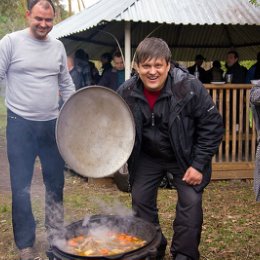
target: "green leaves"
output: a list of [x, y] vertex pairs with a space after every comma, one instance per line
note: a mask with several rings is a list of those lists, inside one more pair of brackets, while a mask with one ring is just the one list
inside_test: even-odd
[[7, 33], [9, 33], [16, 30], [24, 28], [26, 25], [25, 14], [25, 10], [24, 1], [22, 0], [1, 0], [0, 11], [0, 38], [1, 38]]
[[249, 0], [250, 3], [256, 6], [260, 6], [260, 2], [257, 0]]

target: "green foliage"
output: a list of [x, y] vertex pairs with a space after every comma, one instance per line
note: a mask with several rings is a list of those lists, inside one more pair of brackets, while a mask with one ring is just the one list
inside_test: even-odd
[[0, 213], [11, 213], [11, 209], [10, 205], [8, 205], [4, 204], [6, 205], [1, 205], [0, 208]]
[[1, 1], [0, 10], [0, 38], [2, 38], [5, 34], [24, 28], [26, 24], [24, 7], [21, 2], [22, 1], [14, 0], [3, 0]]
[[255, 60], [251, 61], [253, 60], [246, 60], [244, 61], [240, 61], [239, 63], [248, 69], [257, 61]]
[[15, 12], [15, 10], [19, 7], [20, 1], [16, 0], [1, 0], [0, 11], [1, 15], [7, 16], [14, 12]]
[[260, 2], [257, 0], [249, 0], [250, 3], [256, 6], [260, 6]]

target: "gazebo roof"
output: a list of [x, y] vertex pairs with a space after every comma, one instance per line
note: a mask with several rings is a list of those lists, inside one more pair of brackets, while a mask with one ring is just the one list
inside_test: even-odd
[[124, 49], [125, 27], [126, 22], [130, 24], [131, 42], [132, 51], [136, 47], [141, 40], [149, 35], [159, 37], [165, 39], [173, 51], [173, 57], [177, 60], [192, 60], [196, 53], [201, 53], [209, 59], [217, 58], [220, 59], [224, 57], [227, 50], [234, 47], [239, 52], [242, 59], [255, 59], [256, 54], [260, 47], [260, 7], [256, 7], [245, 0], [164, 0], [160, 1], [156, 0], [100, 0], [83, 11], [72, 16], [54, 26], [51, 35], [63, 41], [68, 51], [71, 52], [78, 48], [83, 48], [88, 52], [91, 58], [99, 58], [101, 52], [112, 51], [116, 48], [116, 40]]

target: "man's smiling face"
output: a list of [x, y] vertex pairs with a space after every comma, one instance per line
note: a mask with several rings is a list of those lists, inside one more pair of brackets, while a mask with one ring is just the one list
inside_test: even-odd
[[40, 40], [45, 40], [47, 36], [48, 33], [52, 30], [53, 26], [54, 14], [55, 16], [54, 11], [50, 4], [45, 1], [41, 1], [34, 5], [31, 11], [27, 11], [26, 15], [29, 25], [32, 36]]
[[158, 91], [162, 89], [165, 83], [170, 67], [170, 63], [167, 63], [165, 59], [161, 58], [156, 58], [158, 59], [152, 58], [154, 59], [149, 59], [143, 62], [140, 62], [137, 66], [137, 70], [139, 74], [139, 76], [143, 83], [145, 88], [150, 91]]

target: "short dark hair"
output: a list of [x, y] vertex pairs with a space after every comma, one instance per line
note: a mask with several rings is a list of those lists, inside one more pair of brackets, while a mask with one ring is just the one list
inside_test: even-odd
[[204, 56], [200, 54], [199, 54], [195, 56], [195, 61], [199, 60], [203, 60], [201, 61], [206, 60]]
[[87, 60], [88, 58], [88, 56], [86, 52], [82, 49], [78, 49], [78, 51], [77, 49], [74, 55], [75, 58], [83, 60]]
[[27, 7], [30, 12], [32, 9], [37, 3], [42, 2], [48, 2], [49, 4], [52, 8], [54, 12], [55, 15], [55, 7], [52, 1], [53, 0], [27, 0]]
[[214, 60], [213, 63], [213, 67], [217, 68], [221, 68], [221, 64], [219, 60]]
[[239, 56], [238, 52], [234, 50], [230, 50], [230, 52], [229, 50], [227, 54], [234, 54], [235, 58], [239, 58]]
[[144, 39], [144, 40], [140, 42], [136, 50], [135, 56], [135, 60], [136, 64], [140, 64], [140, 62], [144, 62], [144, 61], [153, 59], [154, 58], [156, 59], [161, 58], [165, 59], [168, 64], [171, 60], [171, 52], [168, 45], [163, 39], [154, 37], [149, 37]]
[[115, 51], [113, 54], [113, 58], [116, 57], [122, 57], [122, 55], [120, 51]]
[[101, 56], [101, 58], [105, 59], [109, 62], [113, 61], [112, 60], [112, 55], [110, 53], [106, 52], [107, 53], [103, 53]]

